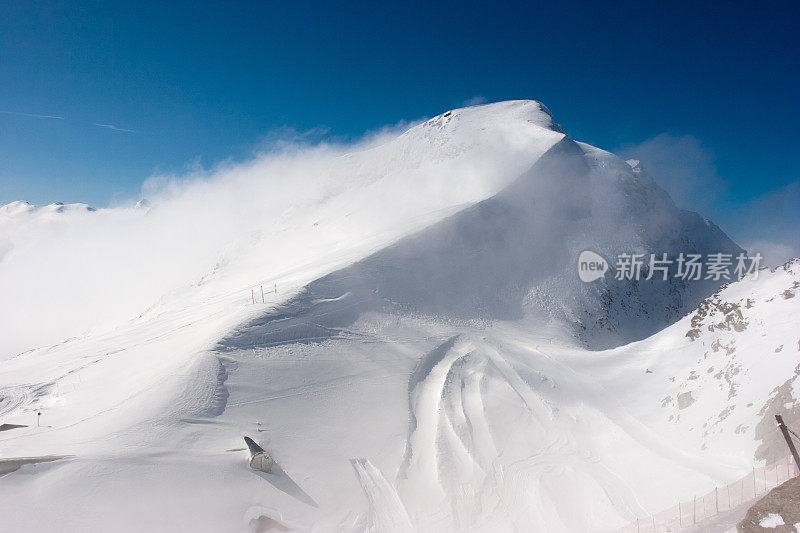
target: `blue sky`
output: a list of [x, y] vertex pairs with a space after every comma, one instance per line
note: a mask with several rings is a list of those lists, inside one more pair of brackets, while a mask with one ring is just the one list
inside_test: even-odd
[[227, 158], [244, 159], [277, 128], [325, 131], [334, 138], [349, 139], [388, 124], [435, 115], [468, 102], [528, 98], [544, 101], [571, 137], [631, 156], [644, 146], [658, 163], [648, 167], [684, 207], [700, 209], [739, 239], [753, 240], [768, 232], [777, 240], [797, 247], [800, 166], [795, 145], [800, 114], [800, 9], [797, 3], [599, 3], [351, 2], [102, 2], [5, 2], [0, 9], [0, 204], [21, 198], [36, 203], [81, 201], [100, 206], [137, 196], [142, 182], [155, 173], [178, 172], [193, 164], [208, 166]]

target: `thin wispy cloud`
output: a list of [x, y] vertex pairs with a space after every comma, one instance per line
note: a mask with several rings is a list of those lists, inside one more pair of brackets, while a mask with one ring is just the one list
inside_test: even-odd
[[100, 127], [108, 129], [115, 131], [130, 133], [138, 133], [136, 130], [121, 128], [111, 124], [104, 124], [94, 123], [94, 125]]
[[51, 115], [37, 114], [28, 113], [11, 111], [0, 111], [0, 114], [13, 115], [18, 116], [22, 116], [41, 119], [64, 120], [64, 117]]
[[[58, 120], [65, 120], [65, 117], [53, 115], [30, 113], [14, 111], [0, 110], [0, 114], [33, 118], [39, 119]], [[127, 133], [140, 133], [136, 130], [123, 128], [111, 124], [93, 123], [94, 126], [109, 129], [109, 130]]]
[[654, 177], [660, 186], [666, 190], [679, 207], [712, 216], [724, 212], [728, 194], [728, 184], [717, 172], [714, 153], [701, 140], [691, 135], [675, 135], [663, 133], [641, 143], [622, 146], [612, 151], [624, 159], [632, 158], [640, 161], [645, 171]]

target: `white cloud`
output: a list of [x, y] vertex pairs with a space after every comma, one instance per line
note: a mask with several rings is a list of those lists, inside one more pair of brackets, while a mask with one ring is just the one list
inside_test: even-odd
[[[732, 209], [726, 223], [732, 236], [740, 241], [752, 243], [752, 250], [759, 251], [758, 246], [762, 246], [769, 251], [774, 266], [783, 262], [790, 257], [800, 257], [800, 186], [800, 181], [796, 181], [765, 193], [742, 206]], [[744, 246], [750, 251], [750, 247]]]
[[749, 243], [745, 243], [744, 247], [751, 256], [758, 252], [762, 257], [762, 266], [775, 267], [781, 265], [786, 262], [791, 258], [800, 256], [799, 251], [785, 244], [778, 243], [765, 240], [760, 240]]

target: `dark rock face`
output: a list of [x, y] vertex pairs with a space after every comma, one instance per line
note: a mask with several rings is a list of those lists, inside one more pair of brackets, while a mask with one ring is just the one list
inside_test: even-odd
[[[772, 490], [749, 509], [745, 517], [737, 526], [737, 531], [741, 533], [778, 533], [797, 532], [796, 524], [800, 523], [800, 477], [795, 477]], [[770, 514], [780, 515], [785, 524], [774, 527], [762, 527], [759, 522]]]

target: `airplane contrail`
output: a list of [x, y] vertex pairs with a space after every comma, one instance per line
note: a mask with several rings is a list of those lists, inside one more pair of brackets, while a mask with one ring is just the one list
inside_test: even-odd
[[104, 124], [94, 123], [95, 126], [106, 128], [111, 130], [116, 131], [131, 133], [137, 133], [137, 131], [135, 130], [128, 129], [122, 128], [109, 124]]
[[45, 119], [64, 120], [64, 117], [51, 115], [36, 114], [20, 112], [10, 111], [0, 111], [0, 114], [23, 116], [35, 118]]

